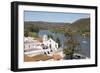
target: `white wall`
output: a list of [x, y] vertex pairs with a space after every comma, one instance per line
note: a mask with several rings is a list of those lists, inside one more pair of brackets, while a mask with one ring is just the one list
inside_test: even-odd
[[[10, 16], [11, 18], [10, 11], [10, 2], [14, 0], [0, 0], [0, 73], [11, 73], [10, 69], [9, 71], [10, 65], [10, 27], [11, 29], [10, 24], [10, 18], [11, 20]], [[62, 3], [69, 4], [74, 4], [89, 5], [95, 5], [93, 6], [97, 5], [99, 8], [97, 9], [100, 9], [100, 7], [99, 2], [100, 4], [100, 0], [20, 0], [23, 1], [31, 1], [40, 2], [55, 3], [60, 3], [64, 4]], [[56, 73], [54, 72], [62, 73], [60, 72], [67, 73], [81, 73], [79, 72], [84, 73], [88, 73], [86, 72], [91, 73], [91, 72], [95, 73], [99, 73], [100, 72], [99, 68], [100, 70], [100, 66], [99, 67], [83, 68], [66, 69], [54, 70], [47, 71], [49, 70], [41, 71], [34, 71], [37, 73], [41, 73], [39, 72], [44, 73], [44, 72], [51, 73]], [[100, 55], [100, 45], [98, 49], [99, 53], [98, 55]], [[98, 13], [100, 13], [100, 10], [99, 11]], [[100, 37], [100, 33], [99, 36], [97, 37]], [[100, 14], [97, 15], [100, 16]], [[99, 16], [98, 20], [100, 18]], [[99, 28], [100, 26], [100, 25], [98, 26]], [[100, 22], [100, 20], [99, 22], [98, 25]], [[100, 32], [100, 27], [99, 30]], [[99, 38], [98, 40], [100, 40]], [[100, 61], [100, 57], [99, 60]], [[100, 62], [98, 63], [100, 64]], [[30, 73], [32, 73], [31, 71]]]

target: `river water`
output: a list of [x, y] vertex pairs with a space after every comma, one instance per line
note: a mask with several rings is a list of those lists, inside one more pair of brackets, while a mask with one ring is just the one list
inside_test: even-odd
[[[81, 54], [88, 57], [89, 59], [90, 57], [90, 38], [88, 37], [89, 38], [84, 38], [80, 36], [76, 36], [78, 37], [75, 37], [79, 42], [81, 46], [81, 52], [78, 52]], [[40, 30], [38, 33], [38, 34], [40, 37], [44, 35], [52, 35], [53, 37], [53, 39], [59, 38], [61, 45], [62, 48], [64, 48], [64, 42], [68, 40], [68, 37], [65, 37], [64, 34], [57, 33], [51, 32], [48, 30]]]

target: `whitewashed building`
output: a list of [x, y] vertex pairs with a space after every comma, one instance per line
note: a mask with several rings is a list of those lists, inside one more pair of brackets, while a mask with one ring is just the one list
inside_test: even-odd
[[45, 54], [49, 56], [52, 56], [54, 52], [56, 52], [58, 48], [58, 43], [55, 42], [52, 38], [48, 38], [47, 35], [44, 35], [42, 38], [43, 41], [41, 42], [31, 37], [25, 37], [24, 40], [24, 49], [25, 47], [24, 51], [25, 49], [25, 54], [31, 56], [37, 55], [40, 54]]
[[48, 38], [47, 35], [44, 35], [43, 38], [43, 42], [44, 46], [47, 46], [47, 48], [43, 48], [46, 50], [45, 51], [44, 53], [50, 56], [52, 55], [52, 53], [56, 52], [58, 48], [58, 43], [55, 42], [52, 38]]
[[42, 43], [31, 37], [24, 37], [24, 50], [35, 49], [42, 49], [41, 45]]

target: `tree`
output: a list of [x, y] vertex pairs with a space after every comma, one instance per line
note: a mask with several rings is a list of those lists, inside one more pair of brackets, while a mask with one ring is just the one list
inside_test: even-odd
[[48, 33], [48, 38], [52, 38], [53, 40], [53, 36], [49, 34]]
[[39, 29], [39, 27], [35, 25], [32, 25], [28, 26], [24, 29], [30, 32], [34, 32], [38, 33]]
[[80, 43], [75, 39], [71, 38], [66, 42], [65, 43], [67, 46], [68, 47], [64, 49], [64, 53], [66, 57], [70, 57], [71, 60], [73, 57], [73, 55], [76, 51], [76, 47], [80, 46]]
[[83, 29], [85, 30], [81, 30], [79, 31], [81, 36], [86, 37], [90, 37], [90, 30], [88, 29]]
[[27, 37], [28, 37], [28, 31], [24, 31], [24, 36]]
[[58, 43], [58, 47], [61, 47], [61, 44], [59, 38], [57, 36], [56, 41]]
[[37, 33], [33, 32], [29, 32], [28, 35], [28, 36], [32, 37], [36, 37], [37, 38], [38, 37]]
[[73, 49], [69, 48], [67, 48], [62, 51], [64, 51], [65, 57], [70, 57], [71, 60], [73, 57], [74, 52]]

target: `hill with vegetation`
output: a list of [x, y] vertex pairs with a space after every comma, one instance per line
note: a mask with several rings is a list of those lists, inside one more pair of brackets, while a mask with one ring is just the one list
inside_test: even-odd
[[35, 21], [25, 21], [24, 24], [24, 29], [25, 33], [28, 32], [34, 32], [38, 33], [40, 29], [41, 31], [41, 29], [44, 30], [49, 30], [53, 32], [63, 33], [63, 34], [67, 35], [71, 33], [70, 31], [73, 31], [79, 34], [84, 34], [84, 33], [89, 35], [90, 29], [90, 18], [83, 18], [81, 19], [80, 19], [72, 23], [65, 23], [51, 22]]
[[86, 29], [90, 30], [90, 18], [82, 18], [84, 19], [80, 19], [74, 22], [73, 22], [71, 27], [77, 30], [82, 30]]

